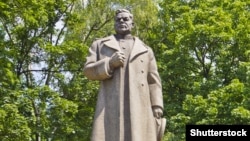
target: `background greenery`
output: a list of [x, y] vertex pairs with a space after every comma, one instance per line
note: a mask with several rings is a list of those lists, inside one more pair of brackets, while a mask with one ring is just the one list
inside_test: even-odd
[[119, 8], [126, 7], [134, 13], [135, 24], [134, 35], [139, 37], [154, 50], [162, 80], [165, 109], [163, 114], [167, 119], [167, 125], [164, 141], [185, 141], [185, 124], [250, 124], [250, 0], [245, 0], [0, 0], [0, 114], [0, 141], [89, 141], [98, 87], [98, 82], [88, 80], [82, 75], [82, 70], [89, 47], [94, 40], [114, 33], [113, 28], [114, 11]]

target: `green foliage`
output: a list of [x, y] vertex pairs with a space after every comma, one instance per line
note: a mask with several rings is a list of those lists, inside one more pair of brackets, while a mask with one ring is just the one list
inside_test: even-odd
[[25, 121], [25, 117], [18, 112], [18, 107], [14, 104], [5, 104], [1, 106], [0, 111], [0, 134], [0, 140], [3, 141], [14, 141], [16, 140], [25, 141], [29, 140], [31, 132], [31, 131], [26, 120]]
[[[3, 115], [1, 118], [1, 125], [0, 136], [1, 140], [45, 140], [54, 139], [65, 140], [69, 139], [76, 134], [75, 128], [78, 127], [77, 122], [74, 121], [78, 110], [78, 104], [72, 100], [67, 98], [61, 90], [62, 85], [69, 82], [67, 75], [60, 71], [64, 69], [72, 72], [80, 70], [80, 66], [74, 67], [75, 66], [72, 62], [76, 63], [83, 62], [82, 57], [74, 61], [71, 56], [69, 59], [70, 54], [78, 53], [79, 54], [83, 52], [81, 47], [75, 51], [65, 45], [61, 44], [62, 40], [65, 35], [65, 28], [72, 11], [74, 0], [59, 0], [40, 1], [34, 0], [30, 1], [24, 0], [8, 1], [0, 2], [1, 12], [0, 11], [1, 19], [0, 24], [1, 34], [0, 45], [1, 43], [0, 67], [1, 65], [0, 73], [2, 77], [0, 79], [1, 91], [0, 89], [1, 97], [1, 112]], [[80, 44], [71, 45], [75, 48]], [[62, 27], [58, 26], [58, 23], [62, 23]], [[68, 59], [72, 61], [64, 61]], [[12, 117], [8, 115], [12, 113]]]
[[184, 140], [185, 130], [185, 124], [199, 124], [220, 125], [237, 124], [235, 125], [242, 124], [250, 124], [250, 120], [249, 116], [250, 112], [246, 103], [247, 100], [249, 103], [249, 95], [243, 83], [236, 79], [232, 81], [229, 85], [213, 91], [208, 94], [206, 98], [200, 95], [187, 95], [182, 105], [183, 113], [179, 113], [176, 115], [171, 117], [168, 130], [169, 132], [166, 137], [171, 140]]
[[[249, 10], [250, 2], [245, 0], [224, 0], [226, 1], [214, 0], [207, 1], [201, 0], [191, 0], [187, 1], [177, 0], [171, 0], [169, 1], [161, 1], [159, 5], [160, 6], [159, 17], [159, 26], [155, 28], [156, 38], [163, 42], [155, 45], [160, 47], [158, 51], [162, 53], [158, 57], [159, 63], [159, 67], [163, 80], [163, 89], [165, 93], [164, 100], [166, 104], [165, 113], [169, 120], [172, 120], [181, 113], [191, 119], [186, 123], [201, 124], [250, 124], [243, 115], [247, 116], [247, 109], [249, 109], [249, 98], [243, 97], [248, 95], [249, 85], [249, 43], [248, 39], [250, 28], [246, 21], [250, 20]], [[184, 140], [183, 136], [184, 132], [180, 133], [175, 132], [176, 128], [170, 125], [168, 126], [170, 132], [166, 138], [170, 140]], [[244, 93], [235, 88], [236, 82], [230, 82], [236, 78], [244, 85]], [[174, 120], [169, 123], [178, 124], [183, 124]], [[243, 89], [241, 86], [236, 86], [240, 89]], [[241, 108], [242, 114], [239, 113]]]

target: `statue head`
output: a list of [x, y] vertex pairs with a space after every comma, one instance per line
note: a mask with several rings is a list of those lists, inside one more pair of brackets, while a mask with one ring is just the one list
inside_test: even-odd
[[119, 9], [116, 11], [115, 18], [115, 23], [114, 25], [116, 33], [119, 34], [124, 35], [129, 34], [131, 33], [133, 26], [134, 28], [133, 15], [126, 9]]

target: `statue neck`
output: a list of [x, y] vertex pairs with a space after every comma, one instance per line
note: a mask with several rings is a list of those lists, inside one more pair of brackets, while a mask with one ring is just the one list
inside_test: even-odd
[[133, 36], [130, 34], [123, 34], [125, 35], [121, 34], [117, 34], [114, 36], [118, 39], [125, 39], [123, 40], [129, 39], [133, 39]]

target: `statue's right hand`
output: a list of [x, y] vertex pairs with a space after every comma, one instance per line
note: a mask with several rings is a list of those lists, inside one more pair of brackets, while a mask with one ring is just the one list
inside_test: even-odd
[[110, 68], [113, 69], [119, 67], [123, 67], [125, 59], [125, 56], [123, 52], [115, 52], [111, 57], [109, 61]]

